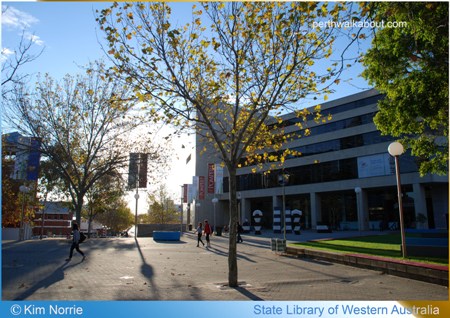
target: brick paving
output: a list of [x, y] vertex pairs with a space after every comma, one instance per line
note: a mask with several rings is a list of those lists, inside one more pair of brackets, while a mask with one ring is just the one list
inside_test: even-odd
[[230, 288], [226, 286], [228, 274], [227, 261], [228, 237], [212, 236], [212, 248], [196, 248], [196, 236], [192, 233], [184, 233], [180, 242], [156, 242], [151, 238], [108, 238], [88, 239], [81, 247], [88, 257], [83, 263], [80, 255], [75, 252], [72, 261], [66, 262], [70, 245], [65, 239], [50, 239], [19, 242], [2, 242], [2, 300], [9, 300], [397, 300], [448, 300], [448, 287], [383, 274], [377, 271], [367, 270], [324, 261], [282, 256], [270, 250], [270, 239], [266, 236], [243, 235], [244, 243], [238, 245], [239, 288]]

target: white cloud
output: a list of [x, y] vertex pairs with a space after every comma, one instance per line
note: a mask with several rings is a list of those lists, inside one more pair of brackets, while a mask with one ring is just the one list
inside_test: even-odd
[[11, 50], [7, 48], [4, 48], [1, 50], [0, 61], [2, 63], [7, 60], [9, 56], [14, 54], [14, 51]]
[[42, 46], [44, 45], [44, 41], [42, 41], [40, 37], [30, 33], [26, 33], [25, 36], [26, 39], [30, 40], [37, 45]]
[[7, 26], [13, 28], [25, 29], [30, 27], [34, 24], [39, 22], [39, 20], [31, 15], [25, 12], [19, 10], [11, 6], [2, 5], [2, 13], [1, 22], [3, 26]]
[[14, 51], [11, 50], [7, 48], [3, 48], [1, 52], [1, 55], [4, 56], [8, 56], [14, 54]]

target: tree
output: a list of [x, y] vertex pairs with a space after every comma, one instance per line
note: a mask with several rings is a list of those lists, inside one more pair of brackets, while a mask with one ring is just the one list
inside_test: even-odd
[[134, 222], [134, 217], [130, 209], [127, 204], [123, 199], [115, 200], [115, 206], [101, 214], [97, 216], [98, 221], [109, 228], [112, 232], [118, 233], [123, 231], [129, 229]]
[[148, 193], [148, 199], [149, 205], [147, 222], [151, 223], [162, 224], [173, 224], [180, 223], [180, 216], [174, 204], [172, 198], [171, 200], [168, 194], [167, 189], [164, 185], [160, 185], [156, 193]]
[[401, 142], [411, 150], [412, 155], [417, 157], [421, 176], [429, 173], [446, 174], [448, 170], [448, 150], [449, 86], [449, 68], [448, 51], [449, 47], [448, 2], [406, 2], [390, 3], [374, 2], [365, 5], [367, 16], [377, 22], [383, 20], [385, 24], [392, 23], [407, 22], [407, 26], [378, 28], [374, 30], [372, 45], [363, 58], [365, 69], [362, 75], [386, 97], [378, 103], [379, 111], [374, 119], [377, 128], [384, 134], [401, 138]]
[[8, 152], [8, 147], [5, 136], [3, 134], [2, 139], [2, 161], [1, 178], [2, 184], [1, 188], [2, 204], [2, 227], [17, 226], [20, 222], [20, 212], [19, 189], [20, 183], [10, 178], [11, 175], [14, 169], [14, 162]]
[[114, 209], [122, 200], [125, 193], [125, 189], [121, 175], [117, 171], [113, 171], [101, 177], [87, 192], [86, 196], [87, 200], [87, 204], [85, 208], [85, 216], [88, 221], [88, 235], [90, 235], [92, 221], [100, 215]]
[[55, 172], [63, 182], [63, 191], [68, 193], [74, 206], [77, 222], [80, 223], [82, 209], [87, 192], [104, 176], [125, 169], [128, 164], [128, 152], [142, 152], [149, 153], [149, 162], [156, 165], [162, 165], [164, 152], [146, 136], [131, 135], [143, 122], [134, 114], [135, 102], [129, 99], [129, 91], [126, 85], [121, 84], [103, 73], [104, 67], [102, 63], [93, 63], [84, 75], [72, 76], [68, 75], [59, 83], [47, 74], [44, 79], [38, 81], [34, 90], [28, 90], [25, 85], [18, 86], [3, 106], [6, 120], [19, 131], [40, 139], [41, 143], [41, 151], [45, 160], [51, 161]]
[[[266, 161], [283, 163], [285, 157], [293, 152], [282, 146], [290, 135], [284, 133], [279, 116], [288, 108], [303, 99], [327, 92], [330, 84], [337, 81], [343, 64], [330, 61], [327, 68], [325, 60], [332, 55], [336, 36], [334, 27], [321, 29], [313, 23], [326, 18], [336, 21], [345, 8], [341, 3], [328, 4], [297, 2], [288, 3], [276, 2], [234, 2], [229, 3], [203, 3], [201, 10], [194, 7], [192, 23], [179, 27], [173, 27], [170, 20], [171, 8], [165, 3], [115, 3], [112, 7], [100, 11], [97, 19], [108, 40], [107, 51], [114, 65], [115, 74], [135, 87], [136, 96], [148, 104], [149, 114], [164, 113], [166, 120], [178, 125], [193, 125], [206, 141], [216, 148], [229, 175], [230, 211], [230, 232], [228, 266], [228, 282], [231, 287], [238, 286], [236, 238], [238, 219], [236, 189], [236, 171], [245, 157], [248, 165]], [[297, 126], [310, 114], [306, 111], [296, 111], [300, 119]], [[202, 24], [207, 20], [212, 24], [208, 29]], [[323, 119], [318, 112], [317, 120]], [[320, 60], [320, 65], [314, 65]]]
[[[37, 205], [36, 190], [34, 183], [26, 180], [16, 179], [13, 177], [17, 158], [17, 142], [11, 142], [8, 137], [8, 134], [2, 135], [2, 145], [1, 149], [2, 153], [1, 185], [2, 209], [2, 226], [7, 227], [20, 227], [22, 216], [22, 210], [25, 222], [33, 220], [34, 214], [34, 210]], [[19, 188], [24, 184], [32, 190], [28, 193], [22, 193]]]

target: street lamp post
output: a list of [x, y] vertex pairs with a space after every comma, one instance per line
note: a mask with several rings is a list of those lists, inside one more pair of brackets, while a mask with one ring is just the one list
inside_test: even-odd
[[181, 185], [181, 192], [180, 209], [180, 235], [184, 234], [183, 233], [183, 212], [184, 194], [184, 185]]
[[[364, 230], [363, 215], [362, 217], [361, 200], [362, 190], [360, 187], [356, 187], [354, 190], [356, 194], [356, 203], [357, 207], [358, 223], [359, 223], [358, 227], [359, 231], [360, 231]], [[344, 215], [345, 217], [345, 214]], [[344, 220], [345, 222], [345, 219]]]
[[396, 178], [397, 188], [398, 199], [399, 213], [399, 217], [401, 236], [402, 254], [403, 258], [407, 257], [406, 249], [405, 236], [404, 224], [403, 217], [403, 209], [402, 196], [401, 185], [400, 172], [399, 161], [398, 157], [404, 152], [404, 148], [402, 144], [398, 142], [392, 142], [388, 147], [388, 151], [390, 155], [394, 157], [395, 161]]
[[29, 193], [31, 190], [30, 188], [24, 185], [19, 186], [19, 190], [22, 194], [22, 204], [21, 217], [19, 233], [19, 240], [21, 241], [25, 239], [24, 230], [25, 232], [24, 225], [24, 221], [25, 203], [25, 195]]
[[136, 193], [134, 197], [136, 201], [135, 206], [135, 222], [134, 237], [136, 240], [137, 236], [137, 225], [138, 221], [137, 217], [138, 211], [138, 204], [139, 196], [138, 189], [136, 186]]
[[45, 201], [44, 204], [42, 208], [41, 219], [41, 233], [40, 238], [42, 241], [44, 233], [44, 228], [45, 212]]
[[278, 176], [278, 181], [279, 183], [282, 187], [282, 198], [283, 224], [283, 229], [284, 227], [283, 234], [283, 238], [285, 242], [286, 240], [286, 220], [285, 201], [285, 186], [287, 183], [289, 179], [289, 174], [285, 173], [283, 168], [282, 174]]
[[214, 197], [212, 200], [213, 206], [213, 214], [214, 228], [216, 231], [217, 233], [216, 224], [216, 205], [218, 202], [218, 198]]

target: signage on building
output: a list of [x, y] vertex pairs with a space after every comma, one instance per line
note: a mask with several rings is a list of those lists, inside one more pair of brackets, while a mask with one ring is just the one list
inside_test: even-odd
[[189, 185], [185, 184], [183, 186], [183, 203], [188, 203], [188, 186]]
[[214, 180], [215, 175], [214, 168], [215, 168], [215, 164], [208, 164], [208, 193], [210, 194], [214, 194], [215, 192], [215, 178]]
[[223, 192], [223, 168], [220, 164], [216, 164], [215, 167], [215, 194], [222, 194]]
[[193, 199], [197, 199], [198, 197], [198, 191], [199, 181], [199, 177], [197, 176], [193, 176], [192, 186], [192, 190], [191, 196]]
[[358, 157], [357, 161], [358, 165], [358, 177], [361, 178], [390, 175], [394, 173], [391, 168], [390, 155], [387, 153], [383, 154], [379, 154], [373, 155], [368, 156]]
[[30, 138], [30, 148], [28, 157], [27, 174], [27, 180], [34, 181], [38, 179], [39, 172], [40, 158], [40, 149], [41, 143], [39, 139], [37, 138]]
[[205, 177], [203, 176], [199, 176], [199, 200], [204, 200], [205, 198]]
[[12, 146], [11, 148], [15, 154], [14, 170], [11, 176], [12, 179], [19, 180], [23, 180], [36, 181], [38, 178], [40, 162], [40, 149], [41, 143], [39, 138], [33, 137], [26, 137], [22, 136], [18, 133], [12, 133], [6, 135], [6, 141]]

